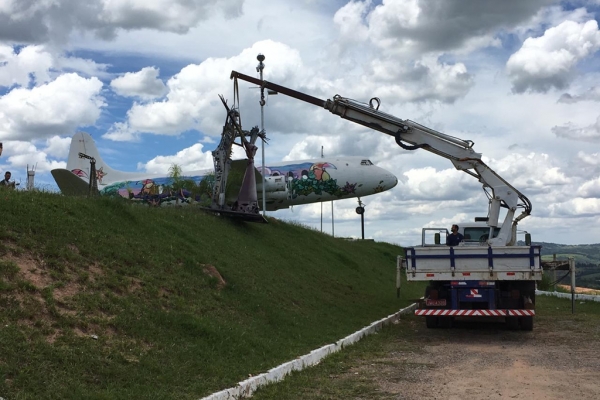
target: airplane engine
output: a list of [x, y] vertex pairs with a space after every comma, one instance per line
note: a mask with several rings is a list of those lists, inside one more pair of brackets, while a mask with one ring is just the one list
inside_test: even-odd
[[[285, 180], [285, 176], [270, 176], [265, 178], [265, 191], [269, 193], [278, 192], [285, 192], [287, 189]], [[262, 194], [262, 182], [259, 180], [257, 180], [257, 192]]]

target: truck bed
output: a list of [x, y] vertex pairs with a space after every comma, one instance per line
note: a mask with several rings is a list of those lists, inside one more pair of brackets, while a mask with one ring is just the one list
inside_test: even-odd
[[478, 246], [460, 246], [452, 247], [441, 245], [437, 246], [416, 247], [406, 248], [406, 259], [404, 260], [408, 281], [455, 280], [483, 280], [487, 281], [506, 280], [541, 280], [542, 276], [541, 257], [541, 246], [500, 246], [496, 247]]

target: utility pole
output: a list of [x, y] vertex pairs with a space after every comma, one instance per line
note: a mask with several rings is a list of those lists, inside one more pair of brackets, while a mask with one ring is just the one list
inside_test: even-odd
[[361, 219], [361, 226], [362, 240], [364, 240], [364, 219], [365, 205], [358, 197], [358, 202], [359, 206], [355, 209], [356, 213], [360, 215]]
[[[323, 202], [321, 201], [321, 233], [323, 232]], [[321, 146], [321, 158], [325, 157], [324, 156], [323, 150], [323, 146]]]
[[[266, 214], [266, 192], [265, 188], [266, 184], [265, 177], [265, 141], [263, 137], [261, 150], [262, 154], [262, 201], [263, 219]], [[264, 88], [262, 85], [260, 89], [261, 95], [259, 103], [261, 107], [261, 131], [264, 132], [264, 107], [266, 103], [265, 100]], [[259, 73], [261, 82], [263, 79], [263, 72], [265, 65], [263, 62], [265, 60], [265, 56], [260, 52], [257, 57], [259, 63], [256, 69]]]

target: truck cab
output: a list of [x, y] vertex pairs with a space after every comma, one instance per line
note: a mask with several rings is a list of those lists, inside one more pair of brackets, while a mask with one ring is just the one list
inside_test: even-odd
[[[487, 242], [490, 236], [490, 229], [486, 224], [481, 222], [469, 223], [458, 223], [459, 231], [463, 236], [463, 240], [460, 245], [473, 246], [488, 246]], [[423, 228], [422, 241], [421, 246], [432, 246], [445, 245], [447, 236], [451, 234], [447, 228], [435, 228]], [[492, 237], [496, 237], [500, 231], [500, 227], [493, 227], [491, 231]]]

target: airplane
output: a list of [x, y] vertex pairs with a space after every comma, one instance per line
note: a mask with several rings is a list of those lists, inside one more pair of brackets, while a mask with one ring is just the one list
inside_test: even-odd
[[[358, 157], [330, 157], [318, 159], [281, 162], [264, 165], [266, 211], [274, 211], [292, 206], [320, 202], [350, 198], [363, 197], [383, 192], [397, 186], [398, 180], [394, 174], [373, 164], [368, 158]], [[89, 193], [91, 161], [95, 159], [95, 171], [99, 192], [103, 195], [117, 195], [136, 201], [153, 205], [177, 204], [188, 204], [202, 199], [191, 191], [182, 189], [174, 193], [166, 189], [173, 184], [173, 179], [165, 174], [151, 174], [143, 172], [125, 172], [112, 169], [103, 161], [91, 136], [84, 132], [78, 132], [72, 137], [66, 169], [53, 169], [51, 172], [61, 192], [66, 195], [85, 195]], [[180, 178], [200, 185], [204, 181], [214, 179], [214, 169], [184, 172]], [[246, 159], [232, 160], [230, 172], [230, 177], [243, 177], [247, 163]], [[262, 207], [262, 166], [257, 166], [255, 171], [258, 202]], [[241, 178], [235, 187], [227, 192], [226, 197], [229, 204], [235, 201], [241, 185]]]

